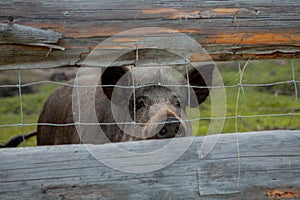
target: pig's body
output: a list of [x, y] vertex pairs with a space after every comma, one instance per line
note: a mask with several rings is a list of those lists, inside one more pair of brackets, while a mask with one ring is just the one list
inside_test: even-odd
[[[42, 145], [75, 144], [80, 143], [80, 140], [78, 132], [76, 128], [73, 124], [74, 120], [78, 113], [73, 112], [72, 105], [72, 99], [73, 87], [69, 86], [61, 86], [50, 95], [45, 104], [43, 110], [40, 115], [38, 123], [44, 123], [57, 124], [61, 125], [66, 124], [65, 126], [47, 125], [39, 125], [37, 129], [37, 145]], [[94, 105], [97, 111], [97, 115], [99, 122], [104, 123], [109, 123], [113, 122], [113, 118], [112, 113], [110, 109], [111, 105], [110, 101], [106, 98], [93, 98], [87, 96], [84, 100], [87, 108], [81, 110], [81, 115], [84, 116], [88, 115], [94, 108]], [[116, 125], [103, 125], [102, 128], [103, 132], [108, 134], [107, 136], [111, 142], [120, 142], [122, 139], [122, 133], [118, 129]], [[99, 137], [95, 140], [91, 141], [91, 143], [96, 143], [100, 144], [110, 142], [105, 138]], [[97, 138], [98, 126], [93, 126], [95, 129], [89, 133], [91, 138]], [[102, 90], [97, 90], [97, 97], [105, 97]], [[69, 83], [73, 85], [73, 81]]]

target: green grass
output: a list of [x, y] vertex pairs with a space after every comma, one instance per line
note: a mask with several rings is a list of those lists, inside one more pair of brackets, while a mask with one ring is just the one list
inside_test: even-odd
[[[226, 93], [226, 117], [246, 116], [238, 119], [227, 119], [224, 124], [223, 133], [254, 131], [285, 129], [300, 129], [300, 102], [296, 100], [295, 91], [295, 87], [293, 83], [287, 83], [269, 87], [244, 87], [243, 90], [236, 87], [225, 89]], [[251, 61], [244, 71], [242, 82], [244, 84], [268, 84], [277, 82], [288, 81], [293, 79], [291, 63], [288, 61], [278, 64], [279, 61], [271, 61]], [[239, 69], [236, 63], [231, 64], [233, 65], [218, 66], [226, 86], [240, 84], [240, 76]], [[196, 135], [205, 135], [207, 132], [207, 128], [210, 121], [204, 120], [200, 122], [200, 128], [193, 133]], [[294, 61], [295, 75], [296, 80], [300, 80], [300, 64], [299, 60]], [[200, 112], [202, 117], [207, 117], [211, 116], [210, 109], [204, 109]], [[288, 114], [293, 111], [296, 115], [292, 117], [288, 116], [269, 116], [273, 114]], [[300, 83], [297, 86], [299, 94], [300, 88]], [[209, 103], [203, 107], [208, 108], [210, 107]], [[270, 115], [266, 116], [257, 117], [260, 115]], [[243, 67], [245, 63], [241, 63], [241, 67]], [[239, 92], [239, 99], [236, 98]]]
[[[280, 129], [300, 129], [300, 101], [296, 101], [295, 92], [295, 88], [293, 83], [287, 83], [269, 87], [244, 87], [244, 90], [240, 90], [236, 87], [226, 88], [226, 117], [233, 117], [238, 115], [245, 116], [236, 120], [235, 118], [226, 119], [222, 132], [226, 133], [250, 131], [256, 131]], [[244, 71], [244, 75], [242, 81], [243, 84], [265, 84], [293, 80], [292, 74], [291, 61], [267, 60], [265, 61], [250, 61], [247, 67]], [[52, 84], [41, 84], [38, 93], [30, 94], [25, 94], [22, 96], [23, 108], [23, 123], [27, 124], [36, 123], [40, 112], [46, 99], [49, 95], [58, 85]], [[18, 124], [21, 122], [20, 115], [20, 103], [19, 96], [0, 98], [0, 125], [11, 124]], [[239, 84], [240, 80], [240, 75], [237, 63], [225, 64], [217, 65], [220, 71], [225, 84], [227, 86]], [[5, 143], [13, 136], [23, 133], [28, 133], [36, 130], [36, 126], [24, 126], [23, 129], [17, 126], [15, 127], [4, 127], [0, 128], [0, 143]], [[206, 135], [210, 120], [200, 120], [198, 129], [195, 128], [198, 122], [193, 122], [193, 135]], [[202, 106], [201, 117], [211, 117], [210, 104], [209, 99]], [[294, 61], [296, 80], [300, 81], [300, 60]], [[297, 114], [291, 118], [290, 116], [260, 116], [258, 115], [287, 114], [293, 111]], [[27, 146], [31, 146], [36, 145], [36, 139], [34, 138], [27, 142]], [[191, 108], [191, 119], [200, 117], [195, 115], [195, 110]], [[297, 84], [298, 90], [300, 92], [300, 84]], [[238, 91], [241, 95], [237, 101]], [[241, 67], [246, 63], [242, 62]], [[245, 117], [247, 116], [255, 116], [253, 117]]]
[[[32, 124], [37, 123], [38, 117], [41, 110], [46, 99], [49, 95], [57, 86], [53, 84], [43, 84], [39, 89], [39, 93], [25, 94], [22, 95], [23, 119], [23, 124]], [[21, 123], [20, 98], [19, 96], [0, 98], [0, 125], [19, 124]], [[10, 127], [4, 127], [0, 128], [0, 143], [4, 143], [8, 141], [11, 137], [22, 134], [22, 132], [29, 133], [36, 130], [36, 126], [22, 126], [24, 127], [16, 126], [12, 126]], [[26, 146], [32, 146], [36, 145], [36, 140], [37, 139], [33, 138], [27, 141]]]

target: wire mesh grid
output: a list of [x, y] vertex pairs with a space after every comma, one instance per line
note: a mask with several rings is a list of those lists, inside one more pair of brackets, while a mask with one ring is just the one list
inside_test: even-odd
[[[300, 106], [299, 102], [300, 80], [300, 61], [297, 59], [293, 60], [264, 60], [258, 61], [254, 60], [217, 63], [218, 68], [220, 71], [224, 82], [224, 86], [214, 86], [210, 89], [219, 89], [224, 88], [226, 92], [226, 101], [227, 99], [225, 123], [222, 133], [252, 131], [258, 131], [280, 129], [300, 129]], [[0, 105], [1, 113], [0, 129], [1, 137], [0, 143], [4, 143], [9, 140], [12, 136], [21, 134], [25, 135], [29, 132], [34, 131], [38, 125], [59, 126], [71, 126], [80, 124], [87, 125], [96, 125], [78, 121], [73, 123], [64, 124], [44, 123], [37, 123], [39, 113], [42, 109], [43, 104], [48, 95], [58, 86], [63, 85], [73, 87], [81, 87], [68, 82], [44, 80], [34, 81], [30, 81], [35, 74], [30, 75], [24, 70], [9, 72], [15, 76], [15, 84], [8, 83], [1, 81], [0, 90], [5, 91], [1, 93]], [[193, 130], [193, 135], [205, 135], [209, 122], [213, 119], [218, 120], [218, 117], [211, 116], [210, 101], [208, 100], [201, 106], [201, 116], [193, 116], [193, 109], [188, 109], [189, 119], [190, 123], [200, 122], [200, 128]], [[28, 87], [37, 87], [38, 92], [31, 94], [24, 94], [24, 89]], [[16, 95], [6, 96], [7, 89], [17, 89]], [[6, 71], [2, 71], [1, 80], [7, 79]], [[188, 85], [165, 85], [173, 87], [191, 87]], [[104, 124], [100, 122], [101, 125], [111, 125], [114, 123], [106, 123]], [[27, 77], [27, 81], [23, 81], [23, 77]], [[24, 142], [23, 146], [27, 145], [24, 137]], [[34, 141], [28, 144], [34, 146]], [[132, 122], [124, 122], [125, 125]], [[134, 91], [137, 88], [133, 87]]]

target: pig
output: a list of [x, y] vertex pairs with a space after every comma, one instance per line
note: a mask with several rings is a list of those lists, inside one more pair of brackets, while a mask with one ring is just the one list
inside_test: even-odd
[[[101, 75], [100, 82], [95, 93], [95, 98], [83, 95], [81, 101], [87, 104], [85, 109], [81, 110], [81, 116], [87, 115], [95, 108], [97, 120], [101, 125], [94, 125], [94, 129], [88, 129], [88, 133], [83, 131], [82, 136], [78, 135], [78, 130], [74, 125], [64, 126], [39, 125], [37, 131], [37, 145], [76, 144], [81, 142], [88, 143], [94, 143], [101, 144], [109, 142], [122, 142], [134, 140], [149, 139], [158, 139], [178, 137], [191, 135], [191, 126], [187, 119], [185, 109], [188, 103], [188, 93], [187, 80], [186, 76], [178, 80], [171, 76], [172, 70], [161, 67], [143, 67], [130, 69], [126, 67], [108, 67]], [[62, 86], [50, 95], [40, 115], [38, 123], [65, 124], [73, 124], [77, 114], [72, 107], [72, 94], [74, 91], [74, 87]], [[202, 88], [194, 88], [196, 98], [190, 98], [190, 106], [195, 107], [202, 103], [207, 97], [209, 93], [206, 82], [201, 74], [206, 73], [211, 70], [211, 66], [201, 68], [202, 73], [194, 68], [189, 72], [189, 84], [193, 86], [202, 86]], [[122, 122], [131, 122], [134, 121], [141, 125], [136, 134], [134, 128], [135, 124], [122, 125]], [[129, 86], [134, 83], [135, 89], [134, 94], [131, 93], [132, 88], [119, 88], [114, 85], [125, 86]], [[112, 105], [114, 105], [118, 118], [117, 122], [113, 113]], [[104, 135], [97, 134], [102, 130]], [[165, 85], [172, 85], [173, 88], [164, 86]], [[124, 114], [128, 110], [128, 115]], [[183, 85], [183, 87], [176, 86]]]
[[[77, 81], [71, 81], [69, 85], [64, 85], [55, 90], [48, 98], [39, 117], [36, 135], [37, 135], [37, 145], [54, 145], [86, 143], [101, 144], [111, 142], [121, 142], [152, 139], [162, 139], [188, 136], [192, 135], [191, 125], [185, 110], [187, 106], [194, 107], [199, 107], [200, 104], [205, 101], [209, 94], [209, 90], [207, 86], [211, 84], [212, 75], [214, 67], [209, 65], [198, 68], [192, 68], [184, 75], [175, 70], [165, 67], [110, 67], [104, 68], [97, 86], [94, 86], [95, 91], [94, 95], [79, 95], [80, 101], [74, 103], [78, 89], [71, 86]], [[88, 119], [81, 119], [85, 116], [92, 115], [92, 110], [95, 110], [95, 115], [99, 124], [84, 124], [89, 122]], [[79, 89], [84, 92], [89, 91], [88, 87]], [[89, 80], [88, 75], [86, 77], [82, 76], [81, 79]], [[79, 126], [78, 119], [83, 124]], [[80, 111], [75, 107], [81, 106]]]

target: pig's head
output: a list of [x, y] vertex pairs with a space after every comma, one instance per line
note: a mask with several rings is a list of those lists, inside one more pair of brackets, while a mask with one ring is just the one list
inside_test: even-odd
[[[210, 84], [213, 66], [209, 65], [198, 70], [194, 68], [188, 72], [188, 76], [182, 74], [170, 67], [139, 67], [130, 69], [125, 67], [110, 67], [105, 70], [101, 78], [101, 82], [104, 93], [112, 103], [115, 120], [121, 129], [126, 133], [123, 137], [122, 141], [147, 139], [160, 139], [187, 136], [192, 135], [191, 126], [185, 110], [187, 106], [196, 107], [204, 101], [209, 94], [209, 90], [206, 86]], [[192, 88], [188, 86], [195, 86], [198, 88]]]

